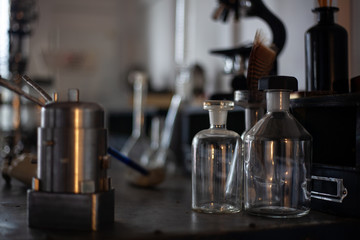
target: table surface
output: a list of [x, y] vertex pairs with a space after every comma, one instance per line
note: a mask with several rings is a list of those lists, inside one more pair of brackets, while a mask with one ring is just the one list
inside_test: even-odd
[[358, 233], [360, 226], [360, 219], [335, 216], [315, 211], [311, 211], [307, 216], [293, 219], [274, 219], [252, 216], [245, 213], [229, 214], [206, 214], [191, 211], [191, 180], [189, 176], [178, 176], [168, 179], [158, 187], [150, 189], [138, 188], [129, 185], [123, 180], [121, 163], [113, 162], [108, 174], [112, 177], [115, 190], [115, 223], [107, 228], [95, 232], [87, 231], [36, 229], [27, 227], [27, 210], [26, 195], [27, 187], [13, 178], [10, 186], [7, 186], [1, 177], [0, 184], [0, 239], [185, 239], [258, 239], [266, 237], [281, 239], [344, 239]]

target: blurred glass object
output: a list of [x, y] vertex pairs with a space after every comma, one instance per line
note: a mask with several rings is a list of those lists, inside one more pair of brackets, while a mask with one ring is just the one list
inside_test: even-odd
[[[121, 150], [122, 153], [137, 163], [140, 164], [141, 157], [145, 151], [149, 148], [150, 145], [148, 137], [146, 135], [144, 124], [144, 104], [147, 94], [147, 78], [144, 72], [134, 71], [136, 72], [131, 73], [129, 77], [133, 82], [134, 89], [133, 98], [133, 125], [132, 134], [125, 143]], [[130, 183], [133, 179], [135, 174], [132, 170], [128, 170], [126, 175]]]
[[[182, 97], [178, 95], [173, 95], [171, 103], [168, 112], [166, 116], [164, 129], [161, 132], [161, 138], [158, 137], [159, 132], [158, 128], [160, 124], [155, 121], [153, 123], [152, 130], [154, 131], [152, 135], [153, 139], [153, 144], [149, 146], [141, 152], [142, 155], [139, 160], [139, 164], [150, 172], [150, 176], [144, 176], [139, 173], [129, 169], [127, 176], [129, 182], [135, 185], [145, 187], [151, 187], [160, 183], [164, 180], [166, 175], [171, 175], [175, 173], [176, 169], [176, 158], [170, 147], [173, 134], [174, 130], [175, 123], [181, 104]], [[145, 147], [144, 145], [141, 146]]]
[[176, 169], [176, 159], [175, 155], [171, 149], [172, 138], [173, 136], [175, 123], [181, 106], [182, 101], [182, 97], [178, 95], [174, 95], [172, 98], [171, 103], [166, 116], [164, 128], [161, 134], [160, 143], [158, 148], [153, 154], [149, 161], [148, 165], [150, 169], [158, 168], [162, 168], [168, 175], [175, 173]]
[[191, 79], [191, 69], [188, 67], [179, 67], [178, 70], [176, 78], [176, 94], [181, 96], [184, 102], [190, 103], [193, 97], [193, 87], [194, 89], [193, 83], [193, 79]]
[[144, 166], [145, 166], [149, 165], [150, 161], [153, 157], [160, 145], [161, 133], [161, 131], [163, 127], [163, 122], [161, 118], [159, 117], [153, 117], [151, 122], [151, 126], [150, 145], [148, 148], [141, 157], [140, 163]]

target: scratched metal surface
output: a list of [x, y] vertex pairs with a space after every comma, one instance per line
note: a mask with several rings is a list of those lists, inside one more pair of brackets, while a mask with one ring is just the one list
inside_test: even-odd
[[4, 180], [0, 178], [0, 239], [185, 239], [260, 239], [266, 237], [282, 239], [316, 239], [323, 238], [332, 239], [345, 238], [357, 233], [360, 226], [360, 219], [343, 218], [313, 211], [305, 217], [294, 219], [273, 219], [251, 216], [244, 213], [225, 215], [210, 215], [193, 212], [190, 208], [191, 196], [191, 181], [189, 177], [180, 176], [169, 179], [158, 187], [151, 189], [136, 188], [129, 185], [122, 178], [123, 165], [114, 161], [108, 175], [112, 176], [115, 189], [115, 223], [107, 228], [96, 232], [86, 231], [68, 231], [29, 228], [27, 224], [26, 187], [22, 184], [13, 179], [11, 186], [6, 186]]

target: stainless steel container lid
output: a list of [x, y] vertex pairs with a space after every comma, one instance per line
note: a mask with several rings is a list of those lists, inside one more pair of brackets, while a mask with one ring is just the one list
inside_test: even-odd
[[104, 128], [104, 112], [103, 108], [99, 105], [95, 103], [83, 102], [79, 102], [79, 94], [77, 89], [70, 89], [69, 92], [68, 101], [60, 102], [54, 102], [47, 104], [42, 108], [41, 113], [41, 128]]

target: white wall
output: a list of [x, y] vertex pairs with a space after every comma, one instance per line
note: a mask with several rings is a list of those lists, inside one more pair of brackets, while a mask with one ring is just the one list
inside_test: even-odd
[[226, 49], [234, 46], [234, 21], [229, 21], [225, 23], [221, 21], [214, 21], [211, 16], [217, 5], [217, 1], [201, 0], [191, 1], [187, 0], [188, 8], [188, 20], [187, 24], [188, 28], [187, 43], [188, 48], [187, 59], [188, 64], [198, 63], [204, 66], [206, 73], [207, 84], [205, 87], [205, 91], [209, 93], [216, 91], [217, 81], [221, 81], [220, 77], [223, 67], [223, 60], [221, 57], [210, 54], [210, 50], [219, 49]]
[[147, 7], [145, 23], [142, 30], [146, 32], [146, 37], [147, 67], [151, 80], [151, 87], [156, 90], [164, 90], [172, 88], [174, 80], [174, 64], [175, 18], [175, 1], [161, 0], [157, 0], [150, 3], [146, 3], [146, 9]]
[[[126, 72], [132, 65], [145, 65], [146, 59], [144, 55], [146, 51], [145, 41], [144, 24], [144, 6], [138, 5], [136, 1], [116, 0], [99, 1], [95, 0], [54, 0], [50, 1], [44, 0], [38, 0], [39, 20], [33, 25], [34, 33], [31, 38], [31, 55], [29, 63], [28, 74], [35, 77], [55, 77], [54, 89], [64, 96], [68, 88], [80, 88], [80, 100], [98, 102], [108, 108], [123, 108], [128, 106], [128, 99], [131, 88], [127, 85]], [[81, 59], [73, 59], [74, 56]]]

